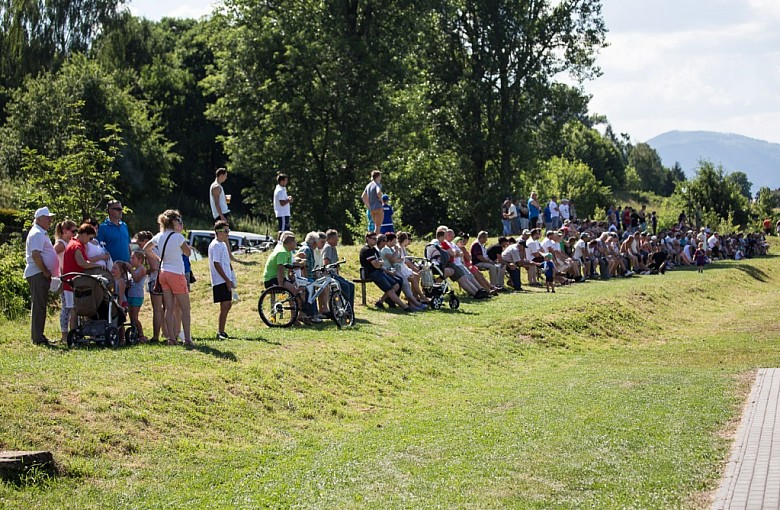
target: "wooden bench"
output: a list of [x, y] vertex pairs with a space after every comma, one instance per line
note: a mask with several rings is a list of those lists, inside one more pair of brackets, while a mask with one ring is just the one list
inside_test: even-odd
[[352, 282], [356, 284], [360, 284], [362, 296], [362, 304], [365, 308], [367, 306], [366, 286], [367, 283], [371, 283], [372, 281], [365, 278], [364, 268], [360, 268], [359, 278], [355, 279], [352, 279]]

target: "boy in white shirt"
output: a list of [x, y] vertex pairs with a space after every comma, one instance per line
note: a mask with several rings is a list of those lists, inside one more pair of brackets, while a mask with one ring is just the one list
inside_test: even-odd
[[233, 293], [236, 283], [235, 275], [232, 269], [230, 255], [228, 248], [228, 235], [230, 231], [227, 222], [221, 220], [216, 222], [214, 226], [216, 237], [210, 244], [208, 250], [208, 256], [213, 295], [213, 302], [220, 304], [217, 339], [222, 340], [230, 338], [225, 331], [227, 317], [232, 305]]

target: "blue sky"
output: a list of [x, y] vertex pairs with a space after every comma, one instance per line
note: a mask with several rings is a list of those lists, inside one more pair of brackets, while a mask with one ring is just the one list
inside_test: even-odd
[[[736, 133], [780, 144], [780, 0], [604, 0], [602, 12], [609, 32], [607, 38], [610, 46], [602, 51], [598, 60], [604, 76], [585, 84], [585, 91], [592, 95], [591, 111], [607, 116], [615, 131], [629, 133], [634, 141], [644, 141], [669, 130], [704, 130]], [[195, 18], [209, 14], [218, 0], [132, 0], [128, 7], [135, 14], [155, 20], [165, 16]]]

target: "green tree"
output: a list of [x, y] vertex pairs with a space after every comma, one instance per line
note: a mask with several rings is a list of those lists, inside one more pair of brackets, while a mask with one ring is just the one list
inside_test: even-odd
[[655, 149], [644, 143], [639, 143], [631, 148], [628, 157], [629, 165], [634, 168], [640, 180], [640, 191], [648, 191], [653, 192], [662, 196], [670, 196], [674, 190], [670, 171], [663, 166], [660, 157]]
[[67, 130], [63, 153], [54, 159], [38, 153], [35, 149], [24, 148], [22, 169], [26, 176], [26, 180], [16, 196], [23, 218], [31, 218], [33, 210], [45, 204], [62, 219], [69, 218], [78, 222], [88, 218], [97, 217], [104, 212], [107, 201], [117, 196], [118, 190], [119, 173], [113, 164], [123, 145], [118, 127], [113, 125], [105, 126], [106, 135], [97, 142], [86, 137], [87, 129], [78, 112], [81, 104], [69, 105], [73, 111]]
[[691, 180], [684, 186], [678, 187], [678, 192], [683, 194], [683, 200], [688, 210], [689, 217], [699, 217], [705, 219], [713, 215], [720, 220], [728, 220], [732, 218], [737, 225], [746, 225], [749, 218], [749, 206], [748, 201], [737, 184], [728, 178], [721, 166], [715, 167], [711, 162], [702, 160], [699, 164], [695, 178]]
[[556, 157], [542, 163], [537, 173], [539, 177], [529, 183], [529, 187], [536, 190], [543, 199], [552, 196], [570, 199], [575, 206], [578, 217], [583, 218], [593, 217], [597, 209], [606, 208], [611, 200], [611, 190], [597, 180], [591, 168], [582, 162], [568, 160], [564, 158]]
[[162, 134], [156, 118], [149, 111], [145, 103], [136, 99], [127, 91], [116, 84], [113, 77], [82, 55], [75, 55], [56, 73], [44, 73], [35, 78], [28, 78], [23, 89], [16, 90], [7, 109], [9, 114], [6, 125], [0, 128], [0, 170], [6, 176], [12, 178], [22, 177], [22, 148], [27, 147], [52, 160], [67, 154], [67, 143], [71, 134], [68, 127], [74, 124], [72, 104], [82, 104], [78, 112], [85, 129], [84, 134], [88, 140], [96, 141], [107, 137], [115, 132], [107, 130], [106, 125], [118, 126], [123, 145], [114, 163], [120, 174], [120, 187], [123, 199], [129, 203], [166, 190], [171, 186], [169, 177], [176, 155], [171, 153], [171, 146]]
[[754, 214], [761, 220], [766, 217], [773, 217], [775, 213], [775, 209], [780, 206], [780, 202], [776, 193], [775, 193], [768, 187], [761, 187], [758, 192], [756, 200], [753, 206]]
[[475, 227], [484, 227], [493, 223], [494, 204], [508, 191], [521, 168], [531, 168], [543, 141], [539, 123], [554, 110], [551, 104], [561, 98], [556, 95], [556, 77], [565, 72], [581, 81], [599, 74], [595, 59], [597, 50], [605, 45], [600, 0], [573, 0], [526, 2], [495, 2], [480, 0], [443, 0], [438, 2], [430, 19], [434, 24], [426, 41], [426, 68], [429, 74], [431, 106], [436, 113], [434, 120], [442, 145], [458, 154], [458, 167], [455, 172], [467, 185], [461, 188], [457, 199], [461, 205], [461, 217]]
[[396, 89], [404, 76], [404, 58], [418, 20], [418, 3], [411, 0], [339, 0], [325, 3], [297, 0], [254, 2], [246, 0], [228, 0], [224, 23], [217, 31], [221, 37], [216, 39], [217, 72], [206, 81], [218, 98], [208, 113], [223, 123], [228, 133], [224, 143], [234, 169], [253, 178], [252, 188], [244, 192], [255, 213], [272, 216], [270, 198], [275, 182], [274, 174], [281, 171], [291, 174], [290, 192], [299, 196], [293, 221], [313, 226], [343, 225], [371, 170], [384, 167], [395, 142], [387, 137], [388, 125], [394, 113], [387, 91]]
[[597, 180], [612, 189], [621, 189], [626, 181], [626, 169], [619, 150], [612, 141], [599, 133], [596, 129], [590, 128], [579, 122], [570, 122], [563, 128], [562, 137], [565, 144], [561, 155], [572, 161], [581, 161], [590, 167]]
[[743, 196], [748, 200], [752, 200], [752, 182], [748, 178], [747, 174], [743, 172], [739, 171], [735, 171], [726, 175], [726, 179], [731, 182], [735, 184], [739, 189]]

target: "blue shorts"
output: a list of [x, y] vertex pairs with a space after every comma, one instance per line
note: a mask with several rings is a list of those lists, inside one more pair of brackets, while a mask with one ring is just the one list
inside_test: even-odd
[[398, 282], [390, 276], [380, 270], [376, 270], [366, 278], [372, 281], [384, 292], [391, 290]]
[[127, 300], [129, 306], [132, 307], [141, 307], [144, 301], [144, 297], [128, 297]]

